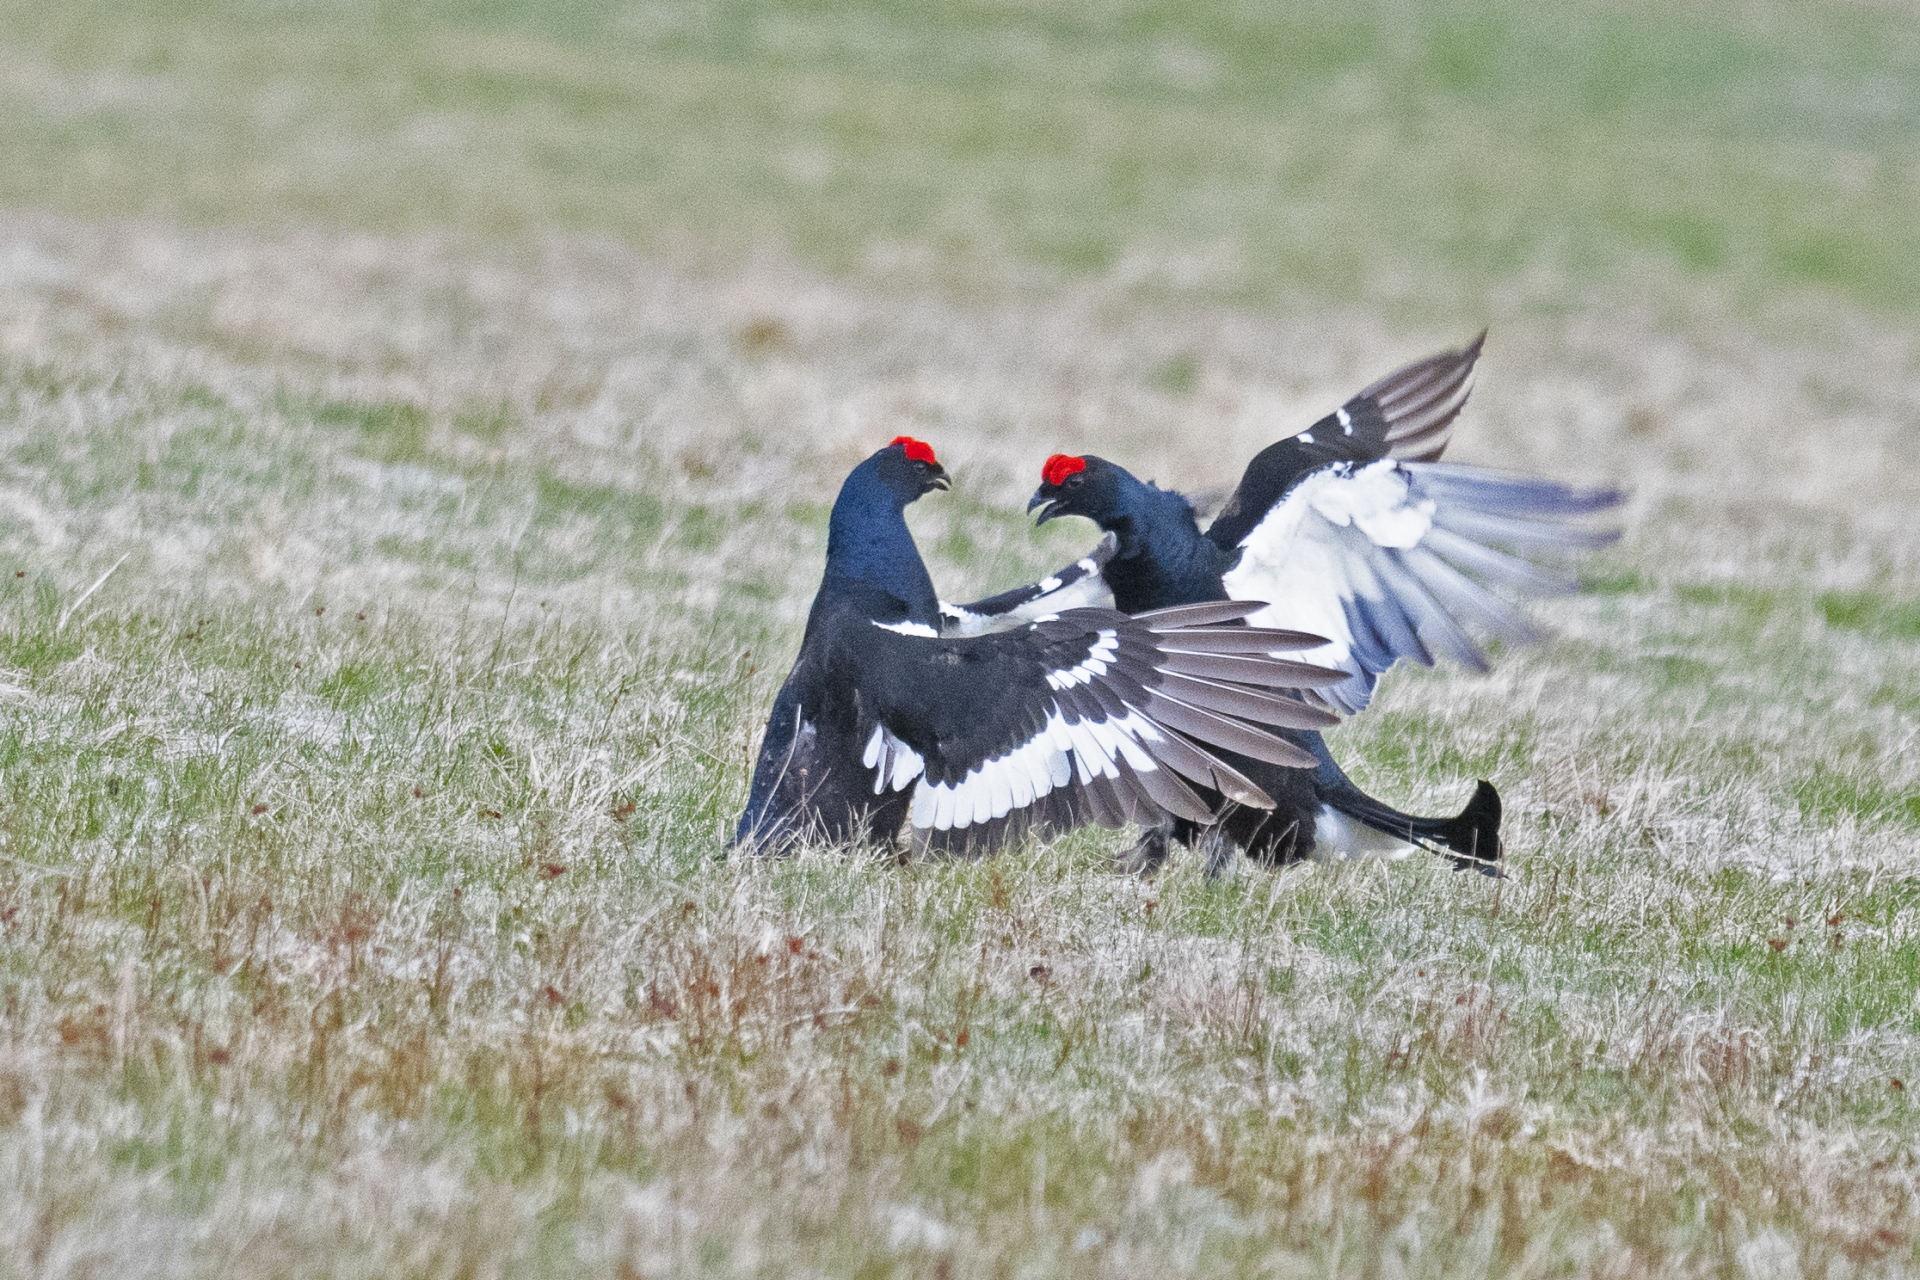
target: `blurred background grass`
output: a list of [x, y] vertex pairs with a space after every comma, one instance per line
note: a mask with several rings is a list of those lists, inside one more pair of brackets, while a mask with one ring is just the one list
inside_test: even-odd
[[1735, 4], [1325, 3], [808, 3], [273, 3], [0, 5], [0, 203], [197, 223], [459, 233], [484, 240], [597, 230], [647, 251], [726, 259], [760, 248], [832, 269], [971, 291], [1099, 273], [1136, 287], [1259, 303], [1362, 300], [1424, 322], [1464, 307], [1478, 318], [1557, 306], [1651, 269], [1761, 311], [1780, 289], [1820, 288], [1872, 309], [1911, 310], [1920, 288], [1920, 27], [1905, 6], [1749, 0]]

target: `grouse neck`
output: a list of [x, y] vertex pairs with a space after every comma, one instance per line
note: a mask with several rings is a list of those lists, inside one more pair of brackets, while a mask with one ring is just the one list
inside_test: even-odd
[[852, 472], [837, 498], [831, 515], [825, 576], [810, 619], [821, 616], [823, 609], [855, 609], [876, 622], [921, 622], [938, 629], [938, 602], [934, 587], [904, 519], [905, 500], [879, 481], [867, 464]]
[[1116, 534], [1119, 544], [1117, 555], [1122, 558], [1160, 554], [1198, 533], [1192, 507], [1178, 492], [1164, 490], [1123, 473], [1113, 520], [1102, 525]]
[[1122, 504], [1116, 518], [1102, 526], [1115, 534], [1120, 546], [1103, 573], [1115, 593], [1116, 607], [1128, 612], [1227, 598], [1220, 581], [1223, 568], [1218, 551], [1200, 534], [1191, 504], [1181, 495], [1127, 476]]

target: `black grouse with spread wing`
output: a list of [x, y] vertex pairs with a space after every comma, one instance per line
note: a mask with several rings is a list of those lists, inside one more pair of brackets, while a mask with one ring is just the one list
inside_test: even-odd
[[808, 839], [889, 844], [906, 823], [917, 848], [983, 853], [1029, 830], [1060, 831], [1088, 821], [1111, 826], [1211, 821], [1214, 796], [1257, 811], [1273, 801], [1225, 756], [1275, 766], [1310, 767], [1311, 755], [1267, 729], [1331, 724], [1333, 715], [1304, 701], [1305, 692], [1343, 680], [1343, 674], [1274, 655], [1324, 643], [1320, 636], [1244, 626], [1259, 602], [1213, 602], [1128, 616], [1110, 609], [1070, 608], [1009, 623], [983, 635], [942, 635], [942, 608], [904, 520], [905, 506], [948, 481], [928, 445], [902, 436], [864, 461], [845, 481], [832, 510], [825, 576], [810, 611], [798, 659], [775, 701], [734, 843], [776, 852]]
[[[1468, 346], [1428, 358], [1380, 379], [1306, 430], [1268, 447], [1254, 458], [1217, 519], [1202, 533], [1189, 500], [1095, 456], [1052, 456], [1031, 503], [1043, 521], [1067, 515], [1089, 517], [1115, 541], [1098, 569], [1116, 607], [1126, 612], [1227, 599], [1269, 601], [1249, 622], [1324, 635], [1328, 643], [1297, 656], [1342, 670], [1345, 678], [1308, 696], [1332, 710], [1353, 713], [1366, 707], [1378, 677], [1402, 658], [1431, 666], [1439, 656], [1483, 672], [1487, 661], [1467, 626], [1517, 644], [1536, 637], [1526, 619], [1502, 594], [1573, 590], [1574, 581], [1500, 549], [1550, 553], [1605, 544], [1618, 534], [1582, 526], [1581, 519], [1616, 508], [1621, 495], [1437, 462], [1470, 391], [1484, 335]], [[1447, 854], [1459, 865], [1497, 872], [1501, 800], [1484, 780], [1464, 810], [1452, 819], [1406, 815], [1365, 794], [1340, 770], [1317, 731], [1285, 734], [1315, 759], [1311, 770], [1234, 760], [1276, 803], [1271, 810], [1228, 809], [1218, 824], [1181, 821], [1150, 830], [1129, 855], [1129, 865], [1149, 870], [1164, 860], [1169, 838], [1190, 842], [1210, 829], [1259, 859], [1283, 862], [1314, 852], [1357, 854], [1421, 847]], [[1020, 608], [1045, 609], [1046, 593], [1032, 592]]]

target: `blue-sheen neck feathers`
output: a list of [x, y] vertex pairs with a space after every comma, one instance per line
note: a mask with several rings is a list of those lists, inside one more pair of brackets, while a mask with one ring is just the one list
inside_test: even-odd
[[1225, 557], [1199, 533], [1192, 505], [1180, 494], [1145, 484], [1119, 468], [1115, 518], [1104, 526], [1115, 533], [1120, 544], [1117, 554], [1102, 571], [1120, 609], [1129, 612], [1226, 598], [1221, 576], [1226, 566]]
[[1183, 546], [1197, 531], [1195, 512], [1190, 502], [1181, 494], [1138, 479], [1123, 469], [1115, 467], [1119, 479], [1116, 515], [1121, 518], [1114, 530], [1120, 541], [1119, 556], [1132, 557], [1150, 546], [1158, 554], [1165, 555]]
[[858, 608], [877, 621], [915, 621], [938, 627], [938, 597], [903, 516], [908, 499], [880, 479], [877, 457], [863, 462], [845, 480], [831, 513], [825, 578], [813, 609], [817, 615], [824, 606]]

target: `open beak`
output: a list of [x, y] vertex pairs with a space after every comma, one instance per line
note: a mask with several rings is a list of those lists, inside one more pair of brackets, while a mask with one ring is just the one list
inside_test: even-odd
[[1027, 509], [1030, 514], [1039, 508], [1040, 513], [1036, 520], [1036, 526], [1046, 523], [1060, 513], [1055, 508], [1056, 499], [1042, 489], [1036, 491], [1029, 503]]
[[946, 491], [951, 488], [949, 475], [944, 468], [936, 464], [934, 471], [930, 474], [930, 488]]

